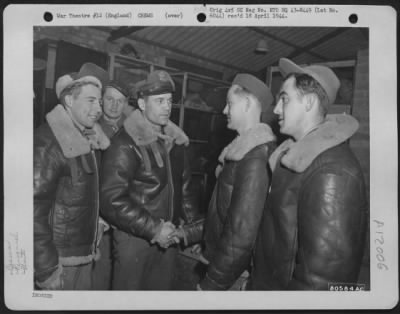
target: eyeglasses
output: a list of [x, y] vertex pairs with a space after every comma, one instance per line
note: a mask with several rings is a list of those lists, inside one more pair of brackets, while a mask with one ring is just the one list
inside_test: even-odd
[[105, 97], [103, 102], [102, 103], [103, 105], [105, 100], [106, 101], [112, 103], [113, 105], [115, 104], [120, 105], [124, 105], [126, 103], [126, 99], [121, 98], [117, 99], [115, 99], [111, 97]]

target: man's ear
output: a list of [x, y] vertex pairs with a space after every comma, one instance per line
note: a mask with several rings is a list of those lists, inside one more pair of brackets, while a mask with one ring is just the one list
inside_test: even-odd
[[310, 94], [305, 95], [306, 99], [306, 110], [307, 112], [310, 111], [317, 106], [318, 106], [318, 102], [319, 100], [316, 94], [312, 93]]
[[73, 99], [73, 95], [65, 95], [64, 98], [64, 102], [66, 106], [70, 108], [72, 107]]
[[145, 103], [143, 98], [139, 98], [138, 101], [138, 106], [141, 111], [144, 111], [145, 109]]

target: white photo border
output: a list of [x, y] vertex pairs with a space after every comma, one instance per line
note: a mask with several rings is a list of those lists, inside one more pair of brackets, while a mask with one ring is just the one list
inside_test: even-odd
[[[397, 156], [397, 90], [396, 11], [390, 6], [329, 5], [337, 10], [338, 14], [324, 15], [323, 20], [319, 14], [308, 15], [306, 19], [299, 15], [290, 16], [286, 19], [269, 21], [240, 19], [236, 20], [223, 19], [207, 20], [201, 24], [196, 19], [198, 12], [208, 14], [209, 6], [221, 7], [225, 5], [112, 5], [112, 9], [133, 12], [143, 10], [154, 13], [154, 18], [141, 21], [134, 19], [128, 21], [115, 19], [105, 19], [105, 13], [110, 9], [110, 5], [41, 5], [17, 4], [6, 7], [3, 14], [4, 30], [4, 193], [4, 264], [8, 265], [14, 249], [24, 253], [25, 268], [20, 269], [18, 274], [5, 267], [4, 272], [4, 286], [6, 306], [11, 309], [26, 310], [173, 310], [177, 309], [202, 310], [298, 309], [391, 309], [397, 304], [399, 295], [398, 276], [398, 251]], [[370, 208], [371, 290], [352, 292], [286, 291], [227, 291], [223, 292], [189, 291], [44, 291], [33, 291], [33, 117], [32, 95], [33, 81], [33, 27], [38, 26], [62, 25], [67, 26], [132, 26], [265, 26], [352, 27], [347, 18], [354, 12], [358, 15], [357, 27], [369, 27], [370, 56]], [[56, 13], [85, 13], [104, 12], [102, 19], [56, 19]], [[380, 246], [384, 253], [388, 271], [379, 266], [377, 237], [383, 231], [385, 243]], [[182, 19], [168, 20], [164, 18], [167, 7], [171, 11], [182, 12]], [[50, 24], [42, 19], [45, 12], [52, 12], [55, 18]], [[267, 8], [274, 5], [229, 5], [233, 7], [260, 6]]]

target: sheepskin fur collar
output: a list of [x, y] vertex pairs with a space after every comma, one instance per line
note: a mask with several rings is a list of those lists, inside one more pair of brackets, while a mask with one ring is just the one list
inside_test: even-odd
[[281, 162], [282, 165], [296, 172], [300, 173], [306, 170], [317, 156], [323, 152], [347, 140], [357, 131], [359, 124], [357, 120], [350, 115], [340, 114], [336, 114], [332, 115], [328, 115], [323, 123], [300, 140], [295, 143], [291, 138], [282, 143], [274, 152], [271, 156], [269, 162], [272, 170], [275, 169], [277, 162]]
[[222, 164], [226, 160], [238, 161], [242, 159], [247, 153], [255, 147], [259, 145], [264, 144], [268, 142], [275, 141], [275, 137], [271, 129], [268, 124], [262, 123], [258, 123], [250, 129], [246, 131], [238, 136], [227, 146], [223, 150], [218, 159]]
[[46, 119], [60, 146], [65, 157], [68, 158], [74, 158], [89, 153], [93, 149], [105, 149], [111, 144], [108, 138], [104, 133], [100, 126], [96, 123], [93, 128], [94, 134], [85, 137], [81, 132], [74, 124], [71, 118], [62, 105], [57, 105], [53, 110], [46, 115]]
[[178, 145], [183, 145], [187, 146], [189, 143], [189, 139], [185, 133], [176, 125], [172, 121], [168, 121], [167, 125], [164, 128], [164, 134], [159, 133], [154, 129], [149, 121], [145, 118], [140, 110], [134, 110], [128, 117], [124, 122], [124, 127], [126, 131], [137, 145], [140, 146], [148, 145], [154, 142], [159, 138], [161, 138], [168, 142], [174, 143]]

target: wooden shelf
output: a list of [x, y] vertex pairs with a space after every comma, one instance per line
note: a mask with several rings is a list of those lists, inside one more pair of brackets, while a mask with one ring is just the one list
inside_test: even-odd
[[147, 67], [151, 70], [155, 68], [164, 70], [168, 71], [171, 76], [182, 75], [187, 73], [190, 78], [194, 80], [204, 82], [212, 85], [221, 86], [226, 86], [226, 87], [230, 86], [230, 82], [225, 81], [212, 78], [202, 75], [196, 73], [188, 72], [184, 72], [178, 69], [159, 64], [154, 63], [146, 60], [143, 60], [114, 53], [111, 53], [110, 56], [111, 60], [114, 60], [114, 64], [120, 64], [124, 66], [136, 68], [143, 69]]

